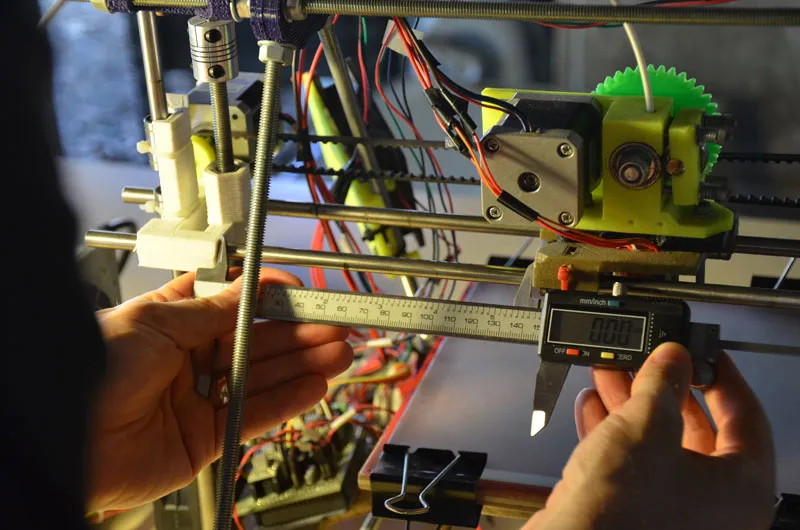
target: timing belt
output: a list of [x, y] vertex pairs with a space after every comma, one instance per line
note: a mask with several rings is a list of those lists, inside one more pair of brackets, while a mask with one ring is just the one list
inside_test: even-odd
[[[376, 179], [381, 180], [393, 180], [445, 184], [480, 185], [480, 181], [477, 177], [459, 176], [420, 175], [407, 172], [355, 169], [335, 169], [323, 167], [308, 168], [291, 165], [274, 166], [276, 172], [346, 177], [362, 180]], [[362, 144], [377, 147], [398, 148], [449, 149], [445, 141], [385, 138], [358, 138], [347, 136], [331, 136], [279, 134], [279, 138], [286, 141], [356, 146]], [[796, 164], [800, 163], [800, 154], [728, 152], [722, 152], [719, 157], [720, 161], [735, 163]], [[800, 197], [763, 196], [748, 194], [732, 194], [724, 202], [732, 204], [800, 208]]]
[[425, 175], [415, 174], [405, 172], [374, 170], [370, 171], [362, 169], [334, 169], [323, 167], [306, 168], [302, 166], [286, 165], [275, 165], [272, 170], [277, 173], [281, 172], [286, 173], [321, 175], [352, 178], [362, 180], [392, 180], [422, 182], [437, 184], [454, 184], [479, 185], [480, 181], [477, 177]]

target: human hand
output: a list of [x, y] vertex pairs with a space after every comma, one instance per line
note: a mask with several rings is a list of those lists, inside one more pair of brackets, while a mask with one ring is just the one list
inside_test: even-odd
[[[240, 279], [218, 296], [192, 300], [194, 274], [186, 274], [159, 289], [97, 315], [108, 349], [108, 372], [92, 418], [88, 510], [124, 509], [144, 504], [184, 486], [221, 454], [228, 409], [216, 399], [208, 400], [195, 393], [196, 375], [209, 373], [213, 362], [215, 374], [224, 375], [230, 370], [234, 329], [240, 293]], [[349, 330], [321, 325], [258, 321], [253, 331], [247, 392], [242, 425], [242, 440], [253, 438], [276, 425], [313, 407], [327, 392], [327, 381], [345, 370], [352, 361], [352, 349], [345, 341]], [[292, 274], [272, 269], [262, 269], [260, 283], [302, 284]]]
[[576, 424], [580, 441], [563, 471], [563, 476], [550, 495], [545, 509], [535, 514], [526, 526], [526, 530], [662, 530], [766, 530], [772, 522], [774, 499], [774, 452], [769, 423], [757, 399], [729, 357], [722, 352], [718, 361], [716, 382], [703, 393], [718, 433], [690, 391], [691, 362], [688, 352], [679, 344], [669, 343], [655, 349], [633, 381], [627, 373], [607, 370], [592, 370], [596, 388], [582, 391], [575, 404]]

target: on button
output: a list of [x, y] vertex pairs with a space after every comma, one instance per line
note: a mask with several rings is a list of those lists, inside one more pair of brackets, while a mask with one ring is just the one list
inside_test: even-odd
[[580, 350], [578, 349], [573, 348], [569, 348], [566, 350], [566, 354], [572, 356], [579, 356], [580, 354]]

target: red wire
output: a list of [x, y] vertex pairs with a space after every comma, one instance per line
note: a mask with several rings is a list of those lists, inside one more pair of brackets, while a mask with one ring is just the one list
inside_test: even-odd
[[412, 38], [408, 32], [408, 28], [401, 22], [399, 18], [395, 17], [394, 20], [395, 24], [395, 28], [399, 28], [398, 33], [400, 37], [407, 55], [424, 89], [427, 89], [432, 87], [429, 71], [417, 52], [413, 44]]
[[[380, 66], [388, 44], [397, 26], [395, 25], [385, 39], [380, 49], [374, 73], [374, 81], [379, 94], [393, 114], [397, 116], [407, 125], [418, 140], [423, 140], [422, 136], [412, 122], [391, 103], [387, 97], [380, 82]], [[430, 148], [425, 150], [431, 159], [438, 173], [443, 174], [440, 164]]]
[[363, 119], [365, 123], [368, 123], [369, 109], [369, 86], [367, 70], [364, 58], [361, 34], [363, 30], [361, 23], [359, 19], [359, 29], [360, 27], [358, 42], [358, 59], [360, 67], [363, 98]]

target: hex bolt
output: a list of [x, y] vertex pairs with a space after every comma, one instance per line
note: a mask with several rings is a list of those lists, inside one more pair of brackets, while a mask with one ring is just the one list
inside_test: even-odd
[[568, 226], [574, 224], [575, 220], [574, 216], [570, 213], [565, 211], [566, 212], [562, 212], [559, 216], [559, 222], [564, 225]]
[[487, 152], [492, 153], [497, 153], [500, 149], [501, 145], [498, 139], [493, 136], [489, 136], [484, 142], [484, 146]]
[[571, 144], [567, 143], [563, 143], [559, 145], [558, 150], [559, 155], [563, 158], [568, 158], [573, 156], [575, 152], [574, 148]]
[[499, 220], [502, 216], [502, 210], [496, 206], [490, 206], [487, 210], [487, 215], [490, 219], [495, 220]]
[[527, 193], [531, 193], [535, 192], [539, 190], [541, 186], [541, 182], [538, 176], [531, 172], [525, 172], [520, 175], [518, 179], [518, 185], [521, 190]]

